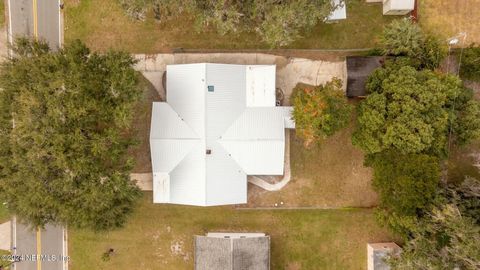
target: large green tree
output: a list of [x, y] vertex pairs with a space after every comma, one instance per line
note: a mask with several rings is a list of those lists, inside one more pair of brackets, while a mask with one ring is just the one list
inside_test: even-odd
[[129, 16], [137, 19], [144, 20], [149, 11], [153, 11], [156, 19], [161, 20], [173, 19], [182, 16], [195, 16], [197, 31], [213, 25], [220, 34], [233, 33], [239, 31], [256, 31], [266, 43], [273, 47], [286, 45], [299, 38], [301, 33], [309, 30], [319, 22], [323, 21], [329, 14], [333, 10], [334, 6], [330, 0], [118, 0]]
[[446, 154], [449, 138], [457, 139], [457, 142], [466, 143], [479, 135], [480, 123], [477, 119], [479, 115], [479, 103], [472, 99], [471, 91], [464, 88], [460, 79], [456, 76], [440, 74], [429, 70], [417, 70], [411, 66], [399, 64], [395, 62], [377, 70], [371, 75], [367, 83], [367, 88], [370, 94], [360, 105], [357, 128], [353, 135], [353, 143], [361, 148], [369, 154], [381, 152], [385, 150], [393, 150], [403, 154], [416, 153], [428, 153], [443, 157]]
[[294, 107], [293, 116], [296, 126], [296, 134], [304, 140], [306, 146], [332, 135], [337, 131], [347, 126], [349, 122], [352, 109], [348, 103], [342, 88], [342, 82], [338, 79], [334, 79], [324, 85], [315, 87], [297, 86], [292, 97]]
[[412, 226], [411, 237], [404, 246], [400, 256], [396, 257], [392, 257], [389, 261], [393, 269], [405, 270], [410, 269], [461, 269], [472, 270], [480, 268], [480, 249], [477, 247], [480, 242], [480, 227], [478, 214], [480, 203], [480, 182], [475, 179], [467, 179], [460, 186], [447, 188], [443, 195], [443, 199], [438, 201], [437, 206], [432, 209], [423, 219], [417, 220], [415, 226]]
[[373, 184], [374, 189], [378, 192], [380, 201], [378, 212], [378, 216], [383, 224], [387, 225], [396, 232], [404, 236], [408, 235], [411, 226], [414, 226], [414, 221], [428, 212], [435, 201], [440, 178], [439, 159], [425, 154], [412, 154], [404, 155], [391, 151], [384, 152], [370, 156], [366, 161], [366, 165], [373, 167], [374, 171]]
[[57, 52], [51, 52], [45, 43], [20, 38], [13, 49], [13, 58], [3, 62], [0, 68], [0, 189], [0, 197], [8, 203], [8, 207], [17, 217], [39, 227], [49, 222], [65, 224], [75, 227], [93, 228], [98, 230], [114, 228], [124, 224], [127, 214], [131, 212], [140, 192], [129, 177], [133, 161], [126, 156], [127, 149], [133, 142], [128, 131], [132, 116], [132, 109], [140, 95], [137, 85], [137, 76], [132, 67], [134, 60], [127, 53], [111, 51], [105, 54], [91, 53], [87, 47], [79, 41], [72, 42]]

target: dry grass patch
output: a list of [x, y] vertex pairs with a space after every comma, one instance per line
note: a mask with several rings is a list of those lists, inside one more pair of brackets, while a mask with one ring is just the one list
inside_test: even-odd
[[422, 0], [418, 2], [419, 21], [422, 27], [432, 32], [441, 35], [446, 38], [451, 37], [461, 32], [467, 32], [468, 36], [466, 45], [473, 42], [480, 43], [480, 0]]

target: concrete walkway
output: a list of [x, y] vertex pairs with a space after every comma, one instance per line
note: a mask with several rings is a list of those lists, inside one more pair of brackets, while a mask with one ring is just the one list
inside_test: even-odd
[[278, 183], [272, 184], [266, 181], [258, 176], [248, 176], [248, 182], [268, 191], [277, 191], [281, 189], [288, 184], [291, 179], [290, 156], [290, 134], [289, 130], [285, 130], [285, 156], [284, 171], [284, 175], [282, 179]]
[[10, 250], [11, 248], [11, 222], [9, 221], [2, 224], [0, 224], [0, 250]]
[[131, 173], [130, 176], [131, 180], [136, 181], [137, 186], [143, 191], [152, 191], [153, 189], [153, 177], [152, 173]]

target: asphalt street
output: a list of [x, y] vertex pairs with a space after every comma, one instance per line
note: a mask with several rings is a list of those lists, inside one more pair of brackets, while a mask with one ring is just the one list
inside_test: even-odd
[[15, 254], [21, 261], [14, 263], [14, 270], [39, 270], [43, 269], [48, 270], [63, 270], [66, 263], [64, 245], [64, 240], [65, 234], [63, 228], [58, 226], [48, 225], [42, 230], [37, 230], [17, 222], [15, 230], [16, 230], [14, 242]]
[[[68, 263], [65, 262], [64, 257], [67, 253], [66, 248], [66, 230], [58, 226], [48, 225], [42, 230], [33, 229], [20, 223], [13, 224], [12, 235], [12, 247], [15, 255], [23, 260], [13, 264], [13, 270], [60, 270], [68, 268]], [[16, 37], [25, 36], [46, 41], [49, 45], [51, 49], [56, 50], [62, 45], [63, 33], [62, 17], [59, 0], [7, 0], [8, 10], [8, 34], [9, 42], [12, 42]]]
[[11, 42], [15, 37], [22, 36], [35, 37], [47, 41], [51, 48], [55, 50], [59, 48], [62, 38], [62, 32], [60, 3], [59, 0], [8, 0], [9, 30], [9, 38]]

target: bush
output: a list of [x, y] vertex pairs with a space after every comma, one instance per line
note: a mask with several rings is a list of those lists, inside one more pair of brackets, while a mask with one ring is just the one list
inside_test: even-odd
[[348, 103], [343, 91], [341, 88], [342, 85], [340, 79], [334, 79], [322, 86], [314, 87], [297, 87], [294, 91], [292, 98], [294, 107], [293, 117], [296, 124], [296, 134], [304, 140], [306, 146], [332, 135], [337, 131], [347, 126], [350, 119], [351, 107]]
[[384, 47], [384, 54], [391, 56], [402, 56], [410, 58], [411, 62], [410, 64], [418, 69], [434, 69], [438, 67], [441, 62], [447, 55], [447, 46], [434, 36], [430, 34], [425, 34], [419, 26], [411, 21], [410, 19], [405, 18], [403, 19], [395, 20], [384, 29], [381, 40]]
[[480, 81], [480, 47], [477, 45], [473, 44], [466, 48], [465, 48], [463, 53], [461, 66], [460, 69], [460, 75], [464, 78], [472, 80]]
[[423, 154], [416, 154], [402, 155], [392, 151], [389, 151], [370, 156], [365, 164], [374, 168], [373, 188], [378, 192], [380, 198], [379, 211], [379, 217], [383, 224], [387, 225], [396, 232], [402, 235], [407, 235], [411, 226], [414, 226], [414, 221], [418, 218], [423, 216], [425, 212], [429, 210], [436, 198], [438, 184], [440, 179], [439, 159]]

